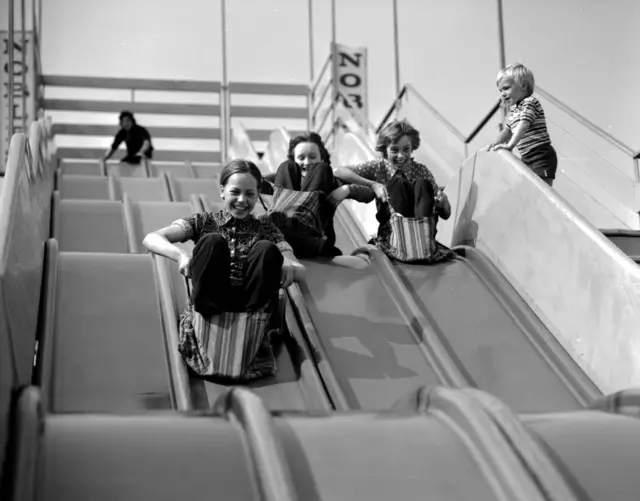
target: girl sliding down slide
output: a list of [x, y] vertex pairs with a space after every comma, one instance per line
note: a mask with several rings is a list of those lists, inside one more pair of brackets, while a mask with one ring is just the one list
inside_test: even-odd
[[265, 216], [280, 229], [298, 257], [338, 256], [343, 253], [335, 247], [336, 237], [333, 222], [336, 209], [343, 200], [350, 199], [369, 201], [373, 199], [373, 195], [367, 187], [343, 185], [334, 176], [330, 161], [330, 156], [320, 136], [312, 132], [297, 135], [289, 141], [288, 160], [280, 165], [268, 189], [274, 196], [273, 203]]
[[419, 132], [403, 119], [389, 123], [379, 132], [376, 147], [382, 158], [356, 165], [337, 169], [335, 173], [336, 177], [343, 182], [368, 187], [373, 191], [377, 200], [378, 211], [376, 217], [380, 224], [377, 236], [371, 242], [393, 259], [409, 262], [433, 263], [452, 259], [455, 254], [435, 241], [436, 227], [438, 218], [448, 219], [452, 211], [446, 194], [438, 186], [429, 169], [412, 158], [412, 154], [420, 145]]
[[[180, 319], [180, 351], [191, 369], [202, 376], [213, 376], [245, 380], [274, 374], [276, 369], [270, 338], [272, 314], [277, 311], [279, 290], [301, 279], [304, 274], [304, 267], [298, 263], [289, 244], [285, 240], [281, 232], [272, 224], [253, 217], [252, 212], [258, 200], [262, 176], [254, 163], [243, 160], [234, 160], [224, 167], [220, 175], [221, 194], [225, 209], [216, 213], [198, 213], [147, 235], [143, 243], [151, 252], [172, 259], [178, 263], [180, 272], [191, 279], [193, 284], [189, 305]], [[195, 244], [192, 256], [173, 244], [192, 240]]]

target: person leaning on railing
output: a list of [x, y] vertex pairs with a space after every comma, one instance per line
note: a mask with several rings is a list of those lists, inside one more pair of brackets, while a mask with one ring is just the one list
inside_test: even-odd
[[133, 113], [129, 111], [122, 111], [119, 117], [120, 129], [115, 136], [112, 144], [103, 157], [101, 161], [105, 162], [111, 158], [122, 142], [126, 143], [127, 152], [126, 156], [122, 158], [121, 162], [136, 165], [140, 163], [142, 158], [151, 159], [153, 151], [150, 134], [146, 128], [137, 124]]
[[505, 128], [488, 148], [492, 150], [505, 149], [510, 151], [517, 147], [521, 157], [521, 161], [525, 164], [547, 184], [551, 187], [555, 178], [558, 164], [557, 154], [551, 143], [546, 124], [545, 114], [542, 106], [538, 99], [533, 95], [535, 84], [533, 73], [527, 68], [518, 63], [507, 67], [498, 73], [496, 83], [503, 99], [510, 105], [509, 114]]

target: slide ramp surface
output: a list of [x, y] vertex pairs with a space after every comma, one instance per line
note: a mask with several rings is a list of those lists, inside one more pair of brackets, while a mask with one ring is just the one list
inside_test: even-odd
[[[442, 347], [444, 356], [455, 369], [459, 377], [456, 384], [475, 386], [497, 395], [518, 411], [542, 411], [580, 408], [601, 394], [595, 386], [501, 274], [481, 253], [471, 248], [460, 248], [458, 258], [452, 262], [425, 266], [396, 263], [393, 269], [402, 287], [407, 309], [421, 318], [421, 341], [428, 346], [433, 343]], [[366, 243], [364, 227], [376, 226], [362, 217], [375, 218], [375, 207], [349, 202], [344, 218], [336, 217], [336, 229], [339, 233], [340, 219], [358, 217], [358, 229], [350, 232], [351, 239], [339, 241], [339, 247], [346, 253]], [[338, 135], [336, 156], [340, 165], [347, 164], [346, 159], [364, 161], [368, 159], [366, 149], [358, 139]], [[376, 300], [369, 296], [377, 287], [369, 283], [365, 293], [349, 293], [345, 302], [350, 305], [365, 297], [375, 311], [382, 311]], [[277, 141], [286, 142], [286, 137], [275, 133], [271, 136]], [[275, 144], [271, 151], [283, 150]], [[395, 293], [389, 304], [399, 299]], [[311, 297], [323, 297], [319, 292]], [[369, 318], [377, 318], [369, 312]]]

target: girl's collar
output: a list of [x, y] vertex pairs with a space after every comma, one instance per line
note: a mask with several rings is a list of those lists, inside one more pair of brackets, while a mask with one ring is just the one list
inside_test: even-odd
[[[386, 158], [383, 158], [383, 161], [388, 170], [392, 170], [391, 175], [395, 174], [396, 171], [401, 170], [398, 168], [393, 166], [390, 161]], [[405, 163], [402, 170], [405, 170], [407, 166], [413, 164], [414, 160], [411, 156]]]
[[254, 218], [253, 212], [242, 219], [238, 219], [233, 216], [228, 209], [224, 208], [223, 208], [221, 212], [222, 220], [222, 224], [225, 225], [234, 222], [240, 221], [240, 222], [244, 221], [248, 221]]

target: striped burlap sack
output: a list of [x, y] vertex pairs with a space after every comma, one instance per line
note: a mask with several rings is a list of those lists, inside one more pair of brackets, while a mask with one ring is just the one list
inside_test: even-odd
[[384, 231], [379, 231], [379, 238], [386, 254], [400, 261], [405, 262], [428, 261], [436, 251], [436, 246], [433, 229], [435, 222], [435, 217], [427, 217], [415, 218], [405, 217], [395, 212], [389, 203], [390, 218]]
[[[193, 306], [190, 304], [180, 318], [179, 344], [178, 349], [188, 366], [200, 376], [247, 380], [270, 376], [276, 373], [276, 364], [271, 342], [271, 335], [278, 332], [277, 317], [275, 325], [272, 321], [274, 305], [268, 304], [260, 310], [252, 312], [225, 312], [206, 318], [193, 310]], [[281, 296], [279, 303], [284, 300]]]

